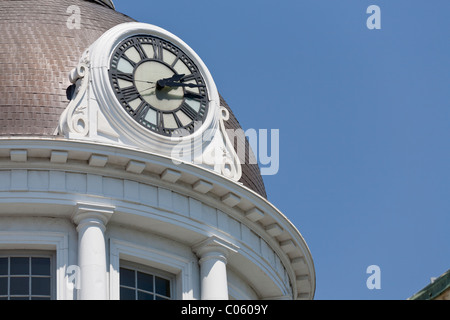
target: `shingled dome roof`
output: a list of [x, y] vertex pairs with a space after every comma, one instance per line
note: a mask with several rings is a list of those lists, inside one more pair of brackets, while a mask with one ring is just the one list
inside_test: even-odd
[[[86, 1], [82, 0], [1, 0], [0, 5], [0, 28], [2, 35], [0, 42], [0, 136], [54, 136], [60, 116], [68, 104], [66, 90], [70, 84], [68, 77], [70, 71], [76, 67], [83, 52], [87, 48], [105, 32], [118, 24], [135, 21], [131, 18], [114, 10], [114, 4], [109, 0]], [[257, 165], [243, 164], [241, 183], [266, 198], [265, 187]], [[66, 11], [73, 5], [78, 6], [82, 11], [81, 29], [71, 29], [67, 27], [67, 21], [71, 14]], [[230, 109], [230, 120], [225, 124], [229, 128], [236, 129], [241, 127]], [[223, 98], [221, 103], [228, 108]]]

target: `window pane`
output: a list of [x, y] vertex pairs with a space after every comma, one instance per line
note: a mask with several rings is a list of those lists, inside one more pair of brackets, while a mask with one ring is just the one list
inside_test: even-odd
[[120, 300], [136, 300], [135, 290], [125, 288], [121, 287], [120, 290]]
[[170, 297], [170, 281], [168, 280], [157, 277], [155, 279], [156, 293], [159, 294], [169, 297]]
[[147, 291], [153, 292], [153, 276], [151, 275], [140, 272], [138, 272], [137, 274], [138, 282], [138, 289], [141, 289]]
[[11, 297], [10, 300], [29, 300], [29, 297]]
[[120, 285], [123, 286], [135, 287], [135, 271], [123, 268], [120, 268]]
[[50, 295], [50, 278], [41, 278], [33, 277], [31, 282], [32, 288], [32, 295]]
[[31, 262], [32, 270], [32, 275], [44, 275], [49, 276], [50, 274], [50, 258], [32, 258]]
[[151, 269], [147, 270], [146, 266], [138, 267], [131, 267], [125, 266], [120, 268], [120, 300], [171, 300], [171, 280], [154, 275]]
[[10, 294], [13, 295], [28, 295], [29, 293], [29, 278], [27, 277], [11, 277], [10, 280]]
[[0, 258], [0, 275], [8, 275], [8, 258]]
[[8, 293], [8, 278], [6, 277], [2, 277], [4, 278], [0, 278], [0, 295], [7, 295]]
[[10, 274], [13, 275], [29, 275], [29, 258], [27, 257], [11, 257], [10, 260]]
[[153, 300], [153, 294], [149, 294], [144, 292], [139, 291], [138, 294], [138, 300]]

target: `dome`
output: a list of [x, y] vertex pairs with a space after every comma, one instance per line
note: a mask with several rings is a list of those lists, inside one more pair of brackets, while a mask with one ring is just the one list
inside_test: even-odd
[[[0, 2], [0, 27], [2, 31], [0, 54], [0, 136], [52, 136], [56, 134], [60, 116], [69, 103], [66, 91], [71, 84], [68, 77], [70, 71], [76, 67], [83, 52], [105, 32], [116, 25], [135, 20], [114, 10], [113, 1], [57, 0], [31, 0], [19, 1], [5, 0]], [[266, 193], [258, 165], [246, 162], [242, 166], [242, 175], [240, 183], [264, 197]], [[78, 6], [82, 12], [81, 28], [68, 28], [67, 22], [72, 13], [67, 9], [71, 6]], [[230, 119], [225, 123], [226, 129], [240, 129], [240, 124], [222, 97], [220, 102], [230, 111]], [[246, 157], [253, 153], [249, 150]]]

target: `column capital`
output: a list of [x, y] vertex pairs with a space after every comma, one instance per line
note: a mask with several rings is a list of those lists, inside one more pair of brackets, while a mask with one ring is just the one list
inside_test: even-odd
[[230, 253], [235, 253], [239, 250], [238, 246], [225, 240], [215, 236], [213, 236], [197, 244], [192, 247], [193, 252], [196, 253], [199, 258], [203, 258], [207, 255], [211, 253], [219, 253], [223, 254], [225, 259], [226, 259]]
[[101, 204], [97, 204], [87, 203], [78, 202], [75, 208], [75, 210], [72, 216], [72, 219], [75, 224], [79, 226], [83, 221], [88, 220], [93, 220], [101, 223], [105, 226], [109, 221], [115, 211], [115, 207]]
[[201, 300], [228, 300], [228, 286], [226, 265], [229, 254], [238, 252], [239, 247], [223, 239], [213, 236], [192, 247], [193, 252], [195, 252], [199, 258], [201, 285]]

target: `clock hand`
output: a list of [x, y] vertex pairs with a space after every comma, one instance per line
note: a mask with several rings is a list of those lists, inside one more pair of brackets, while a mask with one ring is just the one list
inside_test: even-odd
[[161, 79], [157, 81], [157, 89], [159, 89], [159, 90], [165, 87], [166, 86], [171, 86], [167, 83], [178, 82], [183, 81], [185, 76], [185, 74], [174, 74], [172, 77], [166, 78]]
[[156, 83], [151, 81], [137, 80], [136, 79], [133, 81], [138, 82], [146, 83], [152, 84]]
[[[154, 86], [150, 86], [150, 87], [144, 90], [140, 91], [141, 94], [146, 91], [148, 91], [155, 88], [155, 84]], [[151, 95], [152, 93], [148, 94], [145, 95]]]
[[185, 98], [198, 99], [203, 99], [203, 96], [199, 94], [191, 92], [186, 92], [184, 95]]
[[181, 81], [185, 76], [185, 74], [176, 74], [170, 78], [167, 79], [168, 80], [170, 79], [170, 81]]
[[[165, 81], [164, 84], [165, 86], [170, 87], [185, 87], [194, 88], [205, 87], [205, 85], [200, 85], [188, 83], [184, 83], [171, 81]], [[158, 80], [158, 85], [162, 85], [159, 82]]]
[[161, 89], [166, 86], [166, 83], [176, 81], [181, 81], [182, 79], [185, 75], [183, 74], [174, 74], [172, 77], [166, 78], [161, 79], [157, 81], [157, 88], [160, 89]]

